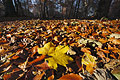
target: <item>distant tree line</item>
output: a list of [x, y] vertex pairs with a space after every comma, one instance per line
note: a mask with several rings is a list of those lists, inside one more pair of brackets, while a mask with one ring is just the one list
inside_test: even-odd
[[89, 19], [100, 19], [101, 17], [112, 18], [110, 19], [120, 18], [120, 0], [1, 0], [0, 3], [0, 16], [11, 17], [38, 17], [42, 19], [54, 19], [52, 18], [59, 19], [70, 18]]

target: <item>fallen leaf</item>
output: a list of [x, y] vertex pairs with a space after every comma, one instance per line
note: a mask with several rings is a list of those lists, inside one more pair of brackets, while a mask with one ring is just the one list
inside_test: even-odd
[[12, 75], [10, 74], [5, 74], [3, 77], [4, 80], [10, 80], [8, 79], [12, 77]]
[[29, 61], [29, 65], [31, 65], [35, 63], [44, 59], [45, 57], [45, 55], [41, 55], [41, 56], [30, 62]]
[[97, 62], [96, 63], [97, 58], [93, 56], [88, 53], [84, 53], [83, 57], [82, 58], [82, 66], [83, 64], [86, 65], [86, 70], [92, 74], [94, 70], [97, 66], [96, 64]]
[[83, 80], [83, 79], [80, 75], [72, 73], [71, 74], [67, 74], [59, 78], [58, 80]]
[[91, 54], [91, 53], [88, 48], [86, 48], [82, 47], [81, 50], [82, 52]]
[[34, 66], [41, 69], [38, 70], [42, 69], [40, 70], [46, 70], [50, 68], [47, 63], [48, 62], [44, 62], [44, 63], [36, 65]]
[[46, 44], [45, 45], [43, 48], [39, 48], [38, 51], [39, 54], [42, 54], [52, 56], [50, 57], [45, 59], [46, 62], [48, 62], [48, 65], [52, 68], [56, 70], [57, 68], [57, 64], [61, 65], [65, 67], [66, 67], [66, 64], [68, 64], [68, 61], [73, 61], [73, 59], [67, 55], [65, 54], [69, 49], [69, 47], [68, 46], [64, 46], [58, 45], [60, 46], [55, 47], [53, 43], [50, 42]]
[[48, 80], [54, 80], [54, 75], [50, 75], [52, 76], [48, 77]]
[[54, 44], [51, 42], [47, 43], [43, 46], [45, 47], [39, 48], [38, 47], [38, 52], [39, 54], [48, 55], [49, 53], [49, 55], [54, 52], [55, 48]]
[[31, 50], [32, 54], [31, 57], [33, 57], [36, 53], [38, 50], [38, 46], [34, 46]]
[[35, 80], [41, 80], [43, 76], [44, 74], [45, 76], [45, 72], [40, 73], [42, 74], [38, 74], [32, 79]]

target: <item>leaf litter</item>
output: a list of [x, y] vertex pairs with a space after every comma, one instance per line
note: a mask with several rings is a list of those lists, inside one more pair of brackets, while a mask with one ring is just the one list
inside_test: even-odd
[[0, 22], [0, 55], [0, 79], [9, 80], [27, 80], [31, 79], [36, 80], [57, 80], [55, 79], [62, 80], [93, 80], [109, 80], [115, 80], [120, 79], [119, 77], [120, 67], [120, 34], [120, 20], [108, 20], [104, 21], [98, 20], [80, 20], [76, 19], [62, 20], [42, 20], [36, 19], [38, 20], [28, 20], [18, 21]]

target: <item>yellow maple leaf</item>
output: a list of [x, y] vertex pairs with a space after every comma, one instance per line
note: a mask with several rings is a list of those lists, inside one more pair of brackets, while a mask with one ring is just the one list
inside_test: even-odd
[[41, 54], [51, 56], [51, 57], [45, 59], [46, 62], [48, 62], [48, 65], [52, 68], [56, 70], [57, 68], [57, 64], [61, 65], [65, 67], [66, 67], [66, 64], [68, 64], [68, 61], [73, 61], [73, 59], [67, 55], [65, 54], [69, 49], [69, 47], [67, 46], [62, 46], [60, 45], [56, 47], [55, 46], [52, 42], [50, 42], [46, 44], [45, 43], [44, 47], [40, 48], [38, 48], [38, 53]]
[[88, 53], [84, 53], [82, 60], [82, 64], [86, 65], [86, 70], [92, 74], [93, 70], [95, 69], [97, 65], [96, 64], [96, 60], [97, 58], [93, 56]]
[[45, 47], [39, 48], [38, 47], [38, 52], [39, 54], [48, 55], [52, 54], [54, 52], [55, 48], [54, 44], [51, 42], [47, 43], [43, 46]]

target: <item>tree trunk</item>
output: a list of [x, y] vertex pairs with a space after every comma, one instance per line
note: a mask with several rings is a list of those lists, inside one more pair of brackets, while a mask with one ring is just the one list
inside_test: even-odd
[[47, 18], [46, 17], [46, 2], [48, 1], [44, 0], [43, 7], [44, 5], [43, 12], [43, 19]]
[[120, 18], [120, 0], [113, 0], [109, 10], [109, 15], [108, 13], [109, 18], [113, 19], [118, 18]]
[[74, 0], [71, 1], [71, 2], [69, 14], [68, 18], [74, 17], [73, 16], [73, 14], [71, 14], [73, 9]]
[[3, 1], [5, 8], [5, 16], [9, 17], [16, 16], [15, 9], [14, 5], [13, 4], [12, 0], [3, 0]]
[[104, 17], [108, 17], [108, 14], [109, 10], [112, 0], [100, 0], [98, 4], [98, 8], [97, 13], [98, 18]]
[[76, 14], [76, 18], [78, 18], [78, 17], [79, 13], [78, 15], [79, 11], [80, 0], [78, 0], [78, 2]]
[[15, 6], [16, 15], [18, 16], [18, 5], [16, 1], [17, 0], [14, 0]]
[[20, 1], [18, 0], [17, 0], [18, 4], [18, 12], [19, 16], [24, 16], [24, 12]]

